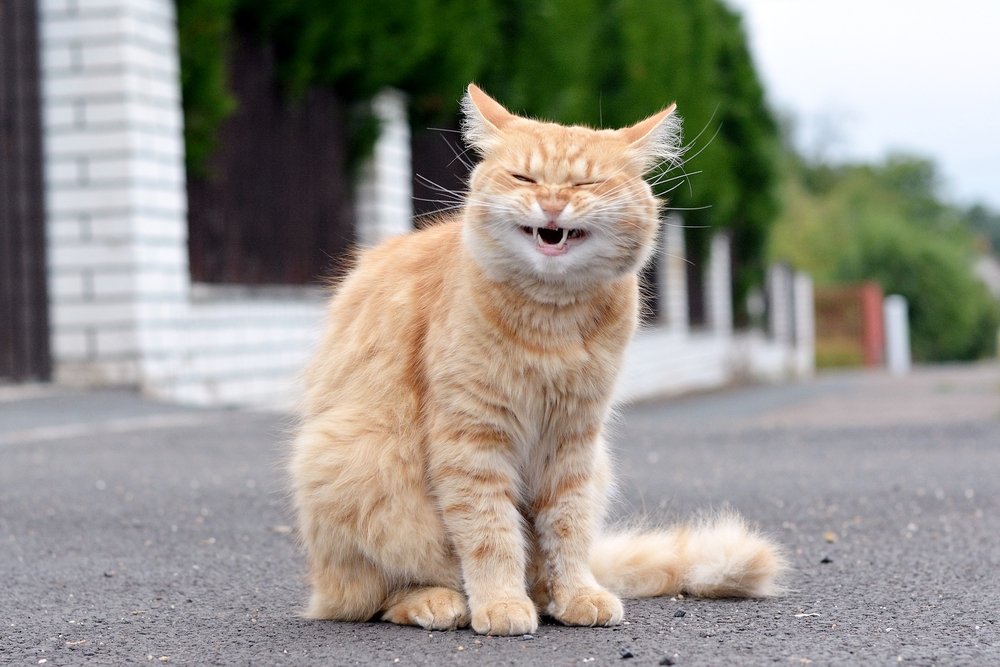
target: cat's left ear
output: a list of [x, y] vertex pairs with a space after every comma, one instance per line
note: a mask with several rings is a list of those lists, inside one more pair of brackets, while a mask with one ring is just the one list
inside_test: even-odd
[[474, 84], [470, 84], [462, 101], [462, 109], [464, 116], [462, 127], [464, 140], [482, 154], [489, 152], [501, 141], [500, 132], [509, 122], [517, 118]]
[[683, 151], [681, 144], [681, 119], [675, 114], [676, 104], [671, 104], [668, 108], [627, 128], [618, 131], [628, 144], [637, 160], [642, 164], [643, 170], [649, 170], [664, 162], [674, 166], [680, 164]]

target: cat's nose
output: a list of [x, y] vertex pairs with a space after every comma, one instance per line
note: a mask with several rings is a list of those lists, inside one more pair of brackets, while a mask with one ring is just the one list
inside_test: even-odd
[[538, 203], [545, 216], [548, 227], [557, 227], [556, 222], [566, 206], [566, 202], [557, 200], [545, 200]]

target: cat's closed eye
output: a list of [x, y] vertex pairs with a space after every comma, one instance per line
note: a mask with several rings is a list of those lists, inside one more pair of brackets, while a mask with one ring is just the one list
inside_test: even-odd
[[597, 185], [602, 183], [605, 181], [590, 181], [588, 182], [574, 182], [572, 187], [583, 187]]
[[519, 181], [533, 184], [537, 183], [537, 181], [527, 176], [520, 174], [513, 173], [511, 175], [514, 179]]

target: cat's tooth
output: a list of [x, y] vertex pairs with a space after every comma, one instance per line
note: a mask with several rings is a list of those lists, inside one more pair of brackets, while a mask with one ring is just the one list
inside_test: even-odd
[[560, 247], [564, 246], [567, 240], [568, 236], [568, 231], [570, 231], [566, 228], [562, 228], [562, 237], [558, 245], [558, 247]]
[[539, 241], [539, 228], [537, 227], [532, 227], [533, 231], [533, 236], [536, 243]]

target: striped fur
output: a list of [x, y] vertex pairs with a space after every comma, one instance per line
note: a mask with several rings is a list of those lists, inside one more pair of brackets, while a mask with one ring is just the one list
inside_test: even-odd
[[[731, 516], [711, 525], [641, 535], [601, 537], [601, 524], [611, 476], [602, 433], [614, 380], [637, 321], [638, 271], [650, 255], [657, 233], [658, 203], [642, 177], [653, 159], [676, 154], [676, 125], [669, 110], [618, 132], [561, 126], [514, 117], [472, 85], [466, 100], [466, 135], [484, 157], [471, 176], [469, 195], [459, 215], [365, 252], [331, 298], [328, 326], [307, 373], [307, 389], [290, 465], [301, 536], [307, 555], [312, 593], [307, 616], [351, 621], [374, 618], [438, 629], [471, 626], [478, 632], [510, 635], [535, 631], [540, 611], [570, 625], [615, 625], [624, 613], [617, 595], [666, 595], [684, 590], [703, 595], [768, 595], [782, 563], [775, 547]], [[547, 226], [578, 230], [562, 247], [534, 238], [531, 229]]]

